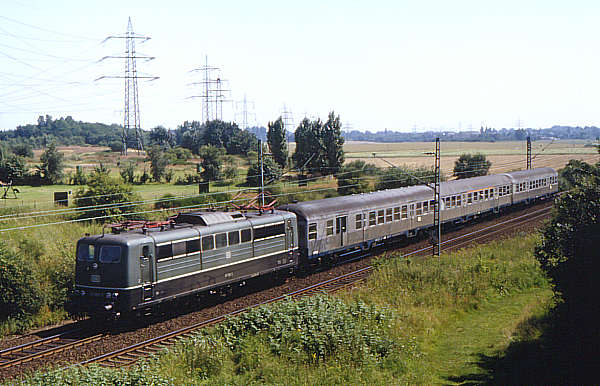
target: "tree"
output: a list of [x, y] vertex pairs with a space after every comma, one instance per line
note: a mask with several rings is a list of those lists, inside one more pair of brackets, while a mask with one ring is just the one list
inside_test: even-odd
[[344, 163], [344, 152], [343, 148], [344, 140], [342, 136], [340, 115], [336, 117], [334, 112], [332, 110], [329, 114], [328, 119], [324, 124], [322, 133], [324, 137], [322, 141], [325, 147], [324, 162], [325, 167], [324, 174], [334, 174], [338, 172]]
[[[269, 156], [263, 156], [263, 168], [264, 184], [266, 185], [273, 182], [281, 177], [283, 173], [281, 168], [277, 162], [273, 158]], [[249, 186], [260, 186], [261, 182], [261, 173], [260, 162], [258, 161], [251, 165], [248, 170], [246, 180], [246, 184]]]
[[459, 179], [469, 178], [477, 176], [482, 176], [487, 174], [491, 166], [491, 162], [486, 160], [485, 155], [478, 153], [474, 155], [468, 154], [462, 154], [456, 162], [455, 160], [454, 175]]
[[33, 158], [34, 155], [32, 146], [26, 143], [17, 143], [12, 146], [12, 150], [14, 154], [25, 158]]
[[[435, 183], [435, 168], [417, 167], [411, 167], [406, 165], [386, 169], [381, 173], [375, 186], [376, 190], [392, 189], [409, 186], [417, 185], [421, 185], [425, 183]], [[444, 180], [444, 176], [442, 174], [442, 180]]]
[[124, 182], [129, 184], [133, 184], [135, 177], [135, 168], [136, 166], [135, 162], [131, 161], [120, 165], [120, 169], [119, 172]]
[[318, 119], [312, 122], [308, 118], [304, 118], [296, 130], [295, 135], [296, 148], [293, 157], [296, 168], [306, 170], [312, 173], [321, 172], [323, 164], [323, 156], [325, 152], [325, 147], [323, 143], [323, 127], [322, 122]]
[[167, 129], [162, 126], [157, 126], [150, 131], [149, 137], [151, 144], [156, 145], [163, 148], [171, 147], [175, 144], [173, 136]]
[[199, 174], [204, 182], [219, 180], [222, 178], [221, 169], [221, 164], [220, 159], [224, 154], [223, 149], [210, 145], [200, 147], [198, 154], [201, 159], [201, 163], [200, 163], [202, 170]]
[[139, 196], [133, 193], [131, 185], [124, 184], [117, 178], [110, 177], [108, 173], [100, 170], [94, 170], [88, 178], [87, 189], [82, 188], [75, 193], [75, 203], [77, 207], [85, 208], [87, 209], [81, 212], [80, 218], [92, 218], [110, 216], [110, 217], [97, 219], [101, 222], [119, 220], [125, 218], [125, 214], [138, 211], [138, 206], [134, 203], [140, 200]]
[[280, 116], [276, 121], [268, 123], [267, 141], [270, 152], [274, 160], [281, 168], [285, 168], [287, 164], [288, 154], [288, 149], [284, 124], [282, 117]]
[[337, 180], [338, 188], [337, 190], [340, 195], [345, 195], [363, 193], [369, 191], [369, 182], [364, 176], [371, 174], [377, 169], [374, 165], [366, 164], [366, 162], [361, 160], [356, 160], [344, 165], [338, 175]]
[[[600, 172], [596, 171], [593, 175], [582, 175], [576, 178], [573, 188], [562, 195], [555, 202], [555, 208], [551, 219], [542, 232], [542, 238], [535, 251], [535, 256], [542, 267], [552, 279], [555, 289], [564, 302], [558, 305], [555, 311], [555, 348], [559, 350], [561, 358], [560, 365], [565, 365], [572, 370], [570, 384], [583, 384], [597, 373], [597, 362], [590, 358], [598, 358], [600, 343], [598, 332], [600, 309], [599, 293], [600, 255], [598, 248], [600, 240]], [[600, 163], [593, 168], [600, 168]]]
[[146, 149], [146, 153], [150, 162], [151, 172], [153, 178], [156, 182], [160, 182], [164, 176], [166, 171], [167, 166], [170, 164], [170, 159], [163, 149], [157, 146], [152, 146]]
[[53, 184], [58, 183], [61, 179], [63, 175], [64, 161], [64, 154], [59, 152], [56, 148], [55, 142], [51, 142], [48, 146], [47, 150], [43, 153], [40, 158], [41, 164], [38, 169], [44, 180]]
[[10, 155], [6, 155], [0, 159], [0, 181], [7, 182], [11, 181], [15, 184], [19, 184], [26, 176], [28, 173], [26, 166], [25, 159], [21, 156], [9, 154]]

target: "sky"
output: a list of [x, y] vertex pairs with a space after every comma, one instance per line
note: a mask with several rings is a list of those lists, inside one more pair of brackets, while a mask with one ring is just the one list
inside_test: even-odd
[[157, 76], [156, 80], [139, 79], [138, 89], [141, 127], [147, 130], [160, 125], [173, 129], [185, 121], [202, 120], [201, 88], [201, 72], [193, 71], [206, 63], [217, 68], [229, 101], [223, 104], [223, 120], [241, 122], [245, 96], [249, 125], [264, 125], [289, 111], [296, 126], [303, 117], [326, 119], [331, 110], [341, 117], [345, 130], [387, 130], [408, 131], [477, 129], [481, 126], [539, 128], [555, 125], [600, 126], [600, 1], [461, 0], [399, 0], [241, 1], [67, 0], [3, 0], [0, 9], [0, 129], [13, 129], [19, 125], [37, 122], [38, 115], [71, 116], [76, 120], [123, 124], [124, 80], [105, 76], [124, 76], [125, 60], [104, 57], [124, 55], [125, 40], [106, 37], [124, 35], [130, 16], [135, 33], [152, 38], [136, 46], [137, 55], [156, 57], [151, 61], [137, 59], [138, 75]]

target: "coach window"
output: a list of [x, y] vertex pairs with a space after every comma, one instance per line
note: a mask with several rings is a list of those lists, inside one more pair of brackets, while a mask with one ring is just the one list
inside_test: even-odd
[[[317, 225], [316, 223], [312, 223], [310, 224], [309, 225], [308, 232], [308, 236], [309, 240], [316, 240], [317, 238]], [[242, 232], [242, 237], [243, 235], [243, 230]]]
[[431, 211], [434, 211], [435, 209], [435, 200], [430, 200], [429, 205]]
[[388, 208], [387, 210], [386, 208], [386, 222], [392, 222], [393, 220], [392, 208]]
[[205, 251], [211, 250], [214, 249], [214, 240], [213, 235], [208, 235], [210, 236], [206, 236], [202, 237], [202, 250]]
[[403, 205], [402, 208], [402, 218], [403, 220], [408, 218], [408, 210], [407, 205]]
[[462, 195], [458, 195], [457, 198], [457, 206], [460, 207], [462, 206]]
[[356, 229], [361, 229], [362, 227], [362, 214], [357, 214], [356, 217], [356, 224], [355, 222]]
[[451, 199], [451, 206], [454, 207], [456, 206], [456, 196], [452, 196]]
[[240, 241], [239, 235], [239, 231], [233, 231], [228, 233], [228, 242], [230, 246], [239, 244], [239, 239]]
[[470, 192], [468, 193], [467, 194], [467, 204], [471, 204], [472, 202], [472, 193]]
[[423, 202], [423, 214], [427, 214], [429, 212], [428, 201], [424, 201], [426, 202]]
[[333, 220], [327, 220], [326, 225], [326, 235], [329, 236], [333, 235]]
[[193, 239], [195, 240], [190, 240], [186, 241], [186, 253], [191, 254], [191, 253], [195, 253], [200, 251], [200, 239]]
[[384, 210], [382, 209], [377, 211], [377, 224], [381, 224], [384, 223]]
[[394, 210], [394, 221], [399, 221], [401, 219], [400, 214], [400, 207], [394, 207], [393, 212]]
[[484, 198], [486, 201], [489, 197], [489, 191], [490, 190], [486, 189], [484, 191]]
[[416, 215], [418, 216], [422, 215], [422, 202], [418, 202], [417, 204], [416, 202]]
[[376, 213], [375, 211], [371, 211], [369, 214], [369, 226], [372, 226], [376, 225]]
[[482, 190], [480, 191], [479, 192], [479, 201], [483, 201], [484, 199], [484, 191]]

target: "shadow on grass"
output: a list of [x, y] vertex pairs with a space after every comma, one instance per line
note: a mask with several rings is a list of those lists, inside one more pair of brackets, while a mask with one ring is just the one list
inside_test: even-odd
[[481, 371], [457, 377], [448, 377], [448, 381], [466, 385], [484, 384], [495, 385], [575, 385], [598, 384], [600, 380], [599, 372], [600, 368], [600, 321], [598, 316], [590, 312], [590, 307], [576, 308], [585, 312], [577, 312], [563, 304], [545, 317], [529, 319], [521, 324], [518, 329], [519, 341], [512, 342], [506, 350], [495, 355], [480, 355], [477, 363]]

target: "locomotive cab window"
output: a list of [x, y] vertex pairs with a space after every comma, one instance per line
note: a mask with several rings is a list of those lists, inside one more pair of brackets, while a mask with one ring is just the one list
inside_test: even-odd
[[317, 238], [317, 224], [315, 223], [310, 223], [308, 229], [308, 239], [311, 240], [316, 240]]
[[90, 244], [80, 243], [77, 249], [77, 260], [82, 261], [93, 261], [95, 256], [94, 252], [95, 248], [93, 244]]
[[99, 261], [102, 263], [119, 263], [121, 258], [121, 246], [115, 245], [101, 245], [99, 252]]

